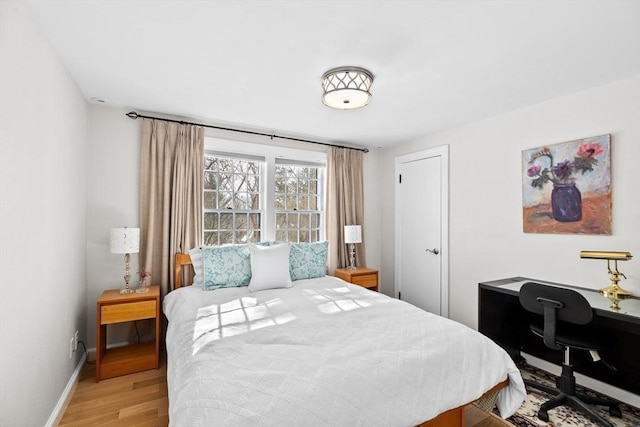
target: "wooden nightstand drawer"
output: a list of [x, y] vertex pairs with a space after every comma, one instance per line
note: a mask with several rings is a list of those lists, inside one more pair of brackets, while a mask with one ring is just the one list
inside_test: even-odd
[[156, 316], [156, 300], [148, 300], [150, 301], [145, 301], [125, 303], [109, 305], [105, 305], [101, 307], [101, 324], [107, 324], [152, 318]]
[[354, 269], [341, 268], [335, 269], [335, 276], [348, 282], [367, 288], [371, 290], [378, 291], [378, 270], [372, 269], [365, 267], [358, 267]]
[[366, 287], [373, 287], [377, 286], [377, 274], [368, 274], [364, 275], [352, 276], [352, 283], [360, 285]]

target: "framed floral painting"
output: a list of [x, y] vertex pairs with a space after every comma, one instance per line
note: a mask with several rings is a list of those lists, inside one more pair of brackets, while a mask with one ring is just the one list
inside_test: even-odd
[[611, 184], [610, 146], [611, 134], [603, 135], [525, 150], [522, 152], [523, 202], [523, 229], [525, 233], [610, 235], [612, 231], [612, 207]]

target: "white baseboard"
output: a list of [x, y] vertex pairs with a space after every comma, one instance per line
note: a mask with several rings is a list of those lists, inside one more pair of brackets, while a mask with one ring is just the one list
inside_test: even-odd
[[[640, 396], [605, 383], [576, 372], [575, 375], [577, 383], [586, 387], [604, 394], [622, 402], [626, 403], [635, 407], [640, 408]], [[531, 355], [524, 353], [522, 353], [528, 364], [556, 375], [561, 375], [561, 367]]]
[[55, 407], [45, 425], [45, 427], [52, 427], [57, 426], [64, 414], [64, 411], [72, 396], [73, 396], [73, 392], [78, 382], [80, 373], [85, 361], [86, 356], [83, 354], [67, 384]]

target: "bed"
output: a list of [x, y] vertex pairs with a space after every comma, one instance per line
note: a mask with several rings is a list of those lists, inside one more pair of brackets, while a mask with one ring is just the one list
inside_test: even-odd
[[171, 426], [394, 426], [452, 427], [463, 425], [464, 406], [484, 396], [493, 395], [501, 415], [506, 418], [517, 410], [525, 396], [524, 384], [518, 370], [506, 352], [483, 335], [457, 322], [428, 313], [409, 304], [330, 276], [298, 280], [290, 287], [252, 292], [246, 287], [232, 287], [206, 291], [200, 286], [184, 286], [191, 262], [188, 254], [176, 254], [175, 289], [164, 298], [163, 309], [167, 317], [167, 379], [169, 391], [169, 417]]

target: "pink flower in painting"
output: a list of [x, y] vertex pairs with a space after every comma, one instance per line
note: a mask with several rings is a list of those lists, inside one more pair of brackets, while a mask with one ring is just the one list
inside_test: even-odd
[[577, 156], [583, 158], [592, 157], [596, 157], [604, 152], [600, 144], [595, 142], [587, 142], [580, 145], [577, 152]]
[[[554, 184], [568, 184], [575, 183], [577, 173], [583, 175], [587, 172], [591, 172], [598, 163], [597, 157], [605, 152], [602, 146], [599, 142], [585, 142], [580, 144], [573, 159], [574, 160], [566, 159], [561, 162], [554, 164], [553, 156], [549, 147], [544, 147], [531, 155], [529, 162], [531, 165], [527, 170], [528, 177], [532, 179], [530, 183], [534, 188], [542, 189], [547, 182], [551, 182]], [[549, 167], [542, 168], [537, 162], [542, 157], [548, 157]]]
[[541, 166], [536, 164], [532, 164], [527, 170], [527, 174], [529, 177], [533, 177], [539, 174], [540, 170], [541, 170]]

